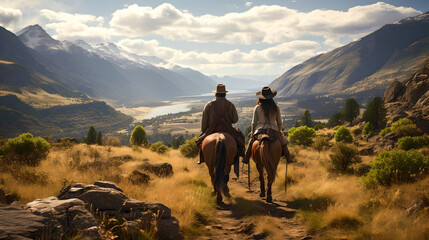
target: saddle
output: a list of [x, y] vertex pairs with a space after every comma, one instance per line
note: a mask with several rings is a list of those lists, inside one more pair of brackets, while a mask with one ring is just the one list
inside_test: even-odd
[[258, 140], [259, 142], [259, 144], [261, 144], [263, 140], [269, 140], [267, 141], [272, 142], [276, 140], [277, 140], [276, 135], [274, 131], [275, 130], [269, 129], [257, 129], [254, 134], [254, 136], [253, 134], [254, 140]]

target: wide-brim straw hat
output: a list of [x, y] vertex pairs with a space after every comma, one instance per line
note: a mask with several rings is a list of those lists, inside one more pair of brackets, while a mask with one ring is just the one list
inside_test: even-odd
[[223, 84], [218, 84], [215, 91], [213, 91], [211, 92], [218, 93], [227, 93], [229, 90], [225, 88], [225, 85]]
[[275, 90], [273, 90], [269, 87], [263, 87], [262, 90], [257, 92], [256, 95], [259, 99], [270, 99], [274, 97], [275, 95], [276, 97], [277, 91]]

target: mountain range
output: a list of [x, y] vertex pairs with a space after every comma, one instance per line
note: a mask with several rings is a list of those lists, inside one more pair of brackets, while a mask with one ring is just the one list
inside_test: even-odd
[[429, 12], [421, 15], [404, 19], [396, 23], [386, 25], [374, 32], [358, 40], [323, 54], [315, 56], [292, 68], [276, 79], [269, 85], [278, 91], [280, 96], [289, 97], [315, 96], [319, 95], [364, 94], [370, 91], [382, 96], [387, 85], [392, 81], [405, 79], [418, 70], [425, 58], [429, 57]]

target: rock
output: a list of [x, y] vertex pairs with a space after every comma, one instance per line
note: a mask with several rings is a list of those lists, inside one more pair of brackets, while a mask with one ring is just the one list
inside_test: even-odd
[[360, 164], [355, 170], [355, 172], [357, 176], [361, 176], [365, 175], [370, 171], [371, 167], [370, 165], [366, 164]]
[[82, 230], [81, 231], [79, 237], [79, 239], [86, 240], [101, 240], [103, 239], [99, 232], [99, 228], [96, 226], [95, 226]]
[[105, 188], [112, 188], [117, 190], [121, 192], [123, 192], [121, 188], [118, 187], [115, 183], [107, 181], [98, 181], [94, 182], [94, 185]]
[[138, 222], [134, 221], [125, 221], [121, 226], [123, 230], [124, 231], [128, 234], [132, 235], [136, 235], [139, 234], [140, 230], [141, 230]]
[[412, 104], [415, 104], [420, 98], [422, 96], [429, 90], [429, 81], [412, 81], [407, 87], [404, 94], [403, 99], [403, 100]]
[[165, 177], [173, 175], [173, 168], [171, 164], [167, 163], [142, 163], [144, 164], [140, 165], [140, 169], [144, 170], [145, 171], [150, 172], [160, 177]]
[[408, 216], [412, 215], [428, 206], [429, 206], [429, 199], [425, 196], [421, 196], [411, 204], [406, 210]]
[[241, 226], [238, 230], [238, 233], [241, 233], [249, 235], [253, 233], [254, 231], [255, 225], [252, 223], [248, 224], [245, 224]]
[[365, 148], [363, 148], [359, 151], [359, 155], [368, 156], [373, 155], [374, 153], [374, 146], [372, 145]]
[[262, 232], [258, 232], [260, 233], [255, 233], [253, 236], [253, 238], [259, 240], [259, 239], [263, 239], [267, 237], [266, 233]]
[[0, 206], [0, 239], [39, 239], [44, 232], [45, 226], [45, 218], [41, 216], [33, 215], [30, 211], [8, 206]]
[[386, 89], [384, 96], [384, 102], [387, 103], [397, 101], [397, 100], [404, 88], [403, 84], [402, 84], [398, 81], [394, 81], [390, 83]]
[[157, 238], [163, 240], [179, 240], [184, 239], [182, 235], [179, 232], [179, 222], [176, 218], [172, 217], [168, 219], [161, 219], [158, 223], [158, 227]]
[[65, 200], [60, 200], [55, 197], [51, 197], [43, 199], [38, 199], [27, 204], [26, 209], [37, 215], [39, 215], [49, 219], [54, 223], [60, 223], [63, 233], [71, 233], [79, 231], [77, 230], [85, 229], [97, 226], [97, 222], [93, 216], [85, 207], [85, 203], [79, 199], [73, 198]]
[[75, 183], [63, 188], [57, 198], [62, 200], [76, 198], [85, 202], [87, 209], [90, 209], [113, 216], [120, 214], [128, 220], [131, 220], [142, 215], [143, 212], [150, 211], [154, 213], [160, 212], [162, 214], [162, 218], [171, 218], [171, 210], [163, 204], [138, 201], [133, 199], [128, 198], [125, 194], [113, 188], [109, 188], [86, 184], [79, 183]]
[[309, 240], [314, 239], [310, 236], [306, 236], [302, 238], [300, 239], [302, 240]]
[[396, 142], [398, 140], [398, 136], [393, 132], [389, 132], [391, 133], [387, 133], [384, 137], [384, 139], [394, 141]]
[[149, 184], [150, 180], [151, 180], [150, 176], [146, 174], [140, 170], [134, 170], [129, 176], [128, 178], [131, 183], [136, 184], [142, 184], [146, 185]]

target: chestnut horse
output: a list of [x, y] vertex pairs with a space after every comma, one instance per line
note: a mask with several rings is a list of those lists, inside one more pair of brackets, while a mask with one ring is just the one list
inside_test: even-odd
[[260, 187], [260, 197], [265, 197], [265, 187], [264, 174], [263, 170], [266, 169], [268, 182], [267, 187], [267, 195], [266, 202], [272, 202], [272, 192], [271, 188], [276, 176], [277, 167], [279, 163], [282, 152], [282, 146], [279, 140], [270, 141], [268, 137], [265, 137], [260, 140], [256, 140], [253, 144], [252, 149], [252, 157], [256, 165], [257, 169], [259, 173]]
[[202, 145], [202, 151], [205, 162], [208, 167], [209, 172], [214, 190], [214, 192], [217, 196], [217, 203], [222, 203], [222, 192], [225, 196], [229, 196], [229, 189], [227, 185], [229, 178], [229, 174], [236, 157], [238, 157], [237, 153], [238, 153], [236, 142], [230, 134], [226, 133], [213, 133], [208, 136], [203, 140]]

